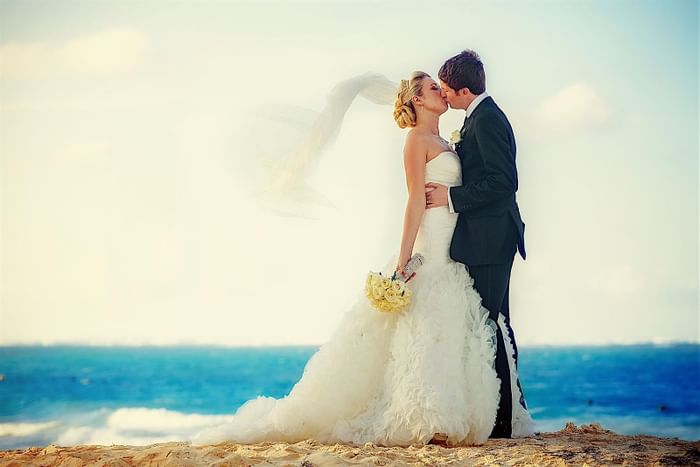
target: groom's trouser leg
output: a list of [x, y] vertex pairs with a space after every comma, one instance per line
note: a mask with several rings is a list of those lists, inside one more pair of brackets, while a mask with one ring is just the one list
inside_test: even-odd
[[[489, 310], [491, 318], [496, 321], [500, 312], [504, 315], [508, 334], [513, 342], [513, 334], [509, 324], [509, 311], [507, 297], [511, 269], [513, 262], [512, 259], [509, 263], [503, 264], [468, 266], [469, 273], [474, 280], [474, 287], [482, 298], [482, 305]], [[500, 326], [497, 326], [496, 335], [497, 344], [496, 359], [496, 372], [501, 382], [500, 391], [500, 400], [496, 418], [496, 423], [489, 437], [501, 437], [510, 438], [512, 433], [512, 396], [510, 376], [510, 370], [507, 357], [504, 338]]]

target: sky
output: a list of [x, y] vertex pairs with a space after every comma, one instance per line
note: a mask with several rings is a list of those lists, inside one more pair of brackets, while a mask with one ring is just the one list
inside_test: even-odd
[[[380, 269], [399, 247], [406, 194], [402, 157], [404, 133], [391, 118], [391, 108], [357, 97], [350, 105], [335, 139], [315, 158], [310, 186], [325, 202], [300, 216], [286, 201], [258, 197], [274, 168], [292, 155], [337, 83], [373, 71], [396, 82], [418, 69], [435, 76], [444, 60], [466, 48], [477, 50], [485, 65], [488, 91], [511, 121], [517, 140], [518, 202], [526, 227], [527, 260], [516, 257], [510, 286], [511, 318], [519, 345], [700, 341], [698, 290], [698, 1], [614, 1], [443, 2], [161, 1], [0, 1], [0, 9], [0, 344], [118, 344], [319, 345], [329, 338], [344, 312], [361, 299], [366, 272]], [[451, 109], [441, 117], [440, 131], [446, 137], [461, 125], [465, 112]]]

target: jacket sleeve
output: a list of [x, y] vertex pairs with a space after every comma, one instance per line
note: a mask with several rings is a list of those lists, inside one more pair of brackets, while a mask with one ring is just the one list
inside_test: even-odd
[[505, 123], [496, 112], [489, 112], [473, 122], [477, 145], [485, 167], [484, 175], [481, 179], [470, 182], [464, 185], [449, 188], [449, 196], [456, 212], [460, 213], [469, 211], [483, 206], [508, 196], [516, 192], [517, 186], [517, 178], [514, 158], [511, 153], [510, 132]]

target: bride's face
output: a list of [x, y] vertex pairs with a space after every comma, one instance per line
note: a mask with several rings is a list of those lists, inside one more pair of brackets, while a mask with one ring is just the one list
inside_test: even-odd
[[448, 104], [443, 91], [438, 83], [431, 78], [426, 77], [422, 81], [422, 96], [419, 97], [421, 100], [425, 110], [435, 113], [439, 115], [447, 111], [448, 109]]

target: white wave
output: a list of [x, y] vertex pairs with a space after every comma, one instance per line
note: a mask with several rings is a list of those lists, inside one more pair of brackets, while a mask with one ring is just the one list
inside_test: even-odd
[[160, 408], [156, 409], [148, 408], [121, 408], [116, 410], [107, 418], [106, 426], [119, 432], [132, 431], [137, 431], [154, 433], [188, 433], [194, 430], [209, 426], [215, 423], [222, 423], [228, 421], [232, 416], [220, 415], [187, 414]]
[[141, 436], [131, 435], [115, 430], [103, 428], [98, 429], [86, 426], [69, 428], [51, 443], [62, 446], [87, 445], [147, 445], [157, 443], [173, 441], [184, 441], [183, 435], [145, 435]]
[[186, 413], [160, 408], [128, 407], [115, 409], [100, 409], [82, 413], [67, 413], [57, 419], [39, 422], [21, 422], [0, 424], [0, 449], [14, 449], [32, 446], [44, 446], [52, 443], [63, 446], [71, 446], [83, 444], [104, 445], [120, 444], [125, 445], [145, 445], [162, 442], [187, 440], [195, 433], [205, 428], [218, 425], [230, 420], [231, 415], [209, 415], [194, 413]]
[[59, 423], [56, 421], [49, 421], [47, 422], [39, 422], [33, 423], [29, 422], [21, 423], [0, 423], [0, 436], [5, 436], [20, 437], [29, 436], [55, 427]]

